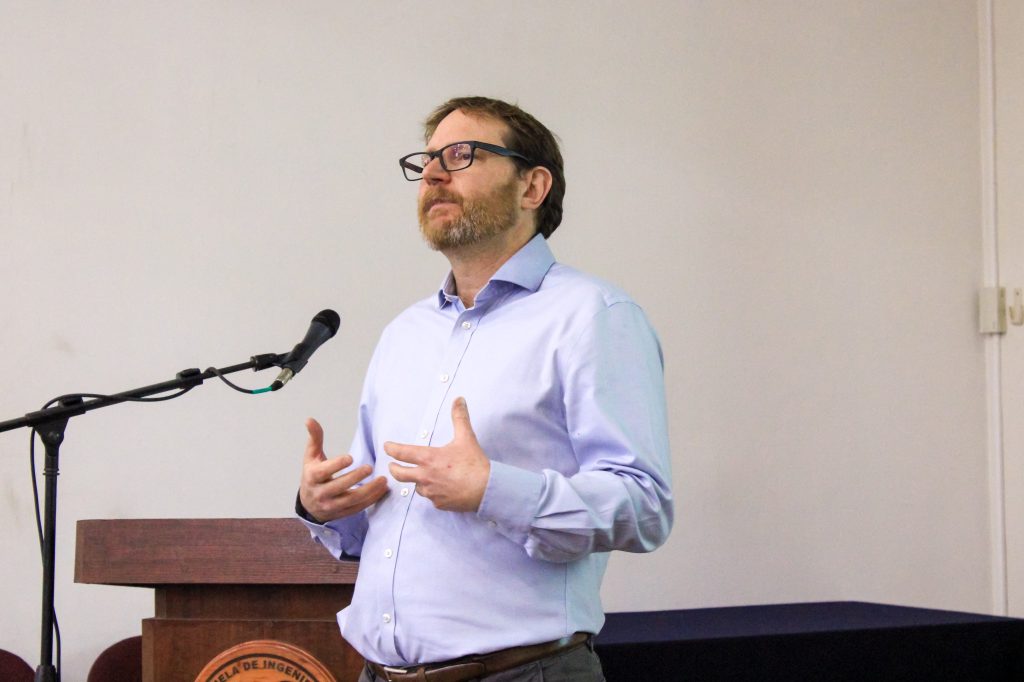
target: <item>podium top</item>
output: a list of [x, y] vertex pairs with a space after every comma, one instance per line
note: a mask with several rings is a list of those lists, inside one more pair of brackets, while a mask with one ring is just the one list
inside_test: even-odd
[[294, 518], [268, 518], [264, 519], [135, 519], [81, 520], [77, 522], [75, 582], [81, 583], [155, 587], [169, 585], [225, 584], [278, 585], [353, 584], [358, 570], [358, 561], [336, 561], [325, 549], [314, 542], [301, 522]]

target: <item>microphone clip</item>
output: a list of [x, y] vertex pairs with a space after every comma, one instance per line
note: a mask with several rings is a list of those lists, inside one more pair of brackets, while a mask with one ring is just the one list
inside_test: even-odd
[[251, 356], [250, 361], [252, 363], [253, 371], [260, 371], [272, 367], [281, 367], [286, 359], [284, 354], [269, 353]]

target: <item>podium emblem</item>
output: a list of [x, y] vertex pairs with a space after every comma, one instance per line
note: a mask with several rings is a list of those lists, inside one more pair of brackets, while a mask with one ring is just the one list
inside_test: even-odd
[[328, 669], [310, 653], [296, 646], [276, 640], [252, 640], [232, 647], [219, 654], [208, 663], [196, 678], [195, 682], [338, 682]]

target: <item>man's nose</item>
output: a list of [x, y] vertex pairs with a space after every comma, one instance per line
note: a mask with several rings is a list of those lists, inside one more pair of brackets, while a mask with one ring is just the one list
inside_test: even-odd
[[423, 180], [429, 185], [435, 185], [440, 183], [447, 182], [450, 178], [450, 173], [443, 168], [439, 158], [433, 158], [428, 162], [424, 168], [422, 176]]

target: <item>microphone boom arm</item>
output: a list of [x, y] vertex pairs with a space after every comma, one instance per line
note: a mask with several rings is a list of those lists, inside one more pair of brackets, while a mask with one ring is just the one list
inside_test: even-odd
[[229, 374], [248, 369], [258, 371], [274, 366], [280, 366], [284, 356], [280, 354], [263, 354], [254, 356], [247, 362], [216, 370], [212, 368], [202, 371], [196, 368], [187, 369], [177, 373], [175, 379], [114, 394], [66, 405], [62, 404], [49, 408], [29, 413], [22, 417], [0, 422], [0, 432], [26, 427], [35, 428], [54, 421], [79, 415], [93, 410], [128, 401], [134, 401], [169, 391], [190, 389], [215, 376]]

